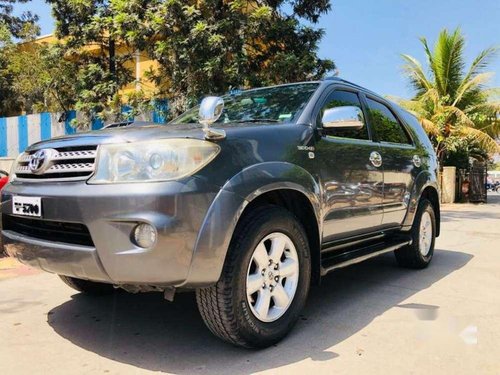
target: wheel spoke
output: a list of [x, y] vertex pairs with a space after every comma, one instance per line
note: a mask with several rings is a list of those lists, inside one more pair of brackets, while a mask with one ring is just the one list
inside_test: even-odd
[[287, 293], [282, 285], [278, 283], [273, 291], [273, 297], [275, 304], [276, 307], [282, 308], [286, 308], [288, 305], [289, 301], [289, 297]]
[[297, 271], [297, 263], [294, 259], [288, 258], [283, 262], [281, 263], [280, 268], [280, 276], [283, 277], [288, 277], [294, 275]]
[[249, 296], [253, 294], [259, 290], [262, 286], [263, 282], [262, 281], [262, 277], [261, 275], [257, 273], [258, 274], [253, 274], [248, 276], [247, 281], [247, 293]]
[[268, 259], [268, 254], [263, 242], [261, 242], [257, 247], [254, 253], [253, 258], [261, 270], [267, 267], [269, 262]]
[[275, 238], [272, 239], [272, 241], [271, 248], [269, 256], [273, 261], [274, 263], [278, 263], [285, 249], [286, 243], [282, 236]]
[[255, 305], [255, 309], [259, 315], [261, 319], [266, 319], [269, 311], [270, 306], [271, 294], [268, 288], [264, 289], [262, 289], [259, 293], [256, 304]]

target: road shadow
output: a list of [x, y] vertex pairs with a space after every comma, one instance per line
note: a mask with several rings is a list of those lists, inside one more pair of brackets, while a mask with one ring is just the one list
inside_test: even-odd
[[[283, 341], [274, 347], [259, 351], [245, 350], [228, 345], [215, 338], [205, 327], [198, 313], [193, 293], [178, 294], [174, 303], [168, 303], [158, 294], [142, 294], [134, 295], [122, 293], [107, 297], [90, 297], [76, 294], [68, 301], [52, 309], [48, 315], [48, 323], [61, 336], [84, 349], [113, 360], [143, 369], [181, 374], [201, 373], [232, 374], [247, 374], [291, 364], [309, 358], [315, 361], [332, 360], [339, 355], [327, 350], [353, 335], [383, 313], [422, 290], [427, 288], [468, 263], [473, 255], [449, 250], [437, 250], [432, 264], [428, 269], [416, 271], [398, 268], [392, 254], [387, 254], [360, 264], [336, 272], [324, 278], [321, 286], [313, 288], [304, 313], [292, 333]], [[419, 305], [417, 300], [412, 303], [400, 307], [426, 309], [426, 305]], [[429, 310], [436, 310], [440, 306], [430, 306]]]

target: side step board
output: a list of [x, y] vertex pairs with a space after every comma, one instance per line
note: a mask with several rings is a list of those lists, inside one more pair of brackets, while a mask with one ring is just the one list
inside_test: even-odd
[[411, 237], [399, 237], [386, 241], [380, 241], [372, 242], [369, 244], [353, 249], [343, 249], [334, 253], [329, 249], [322, 252], [321, 271], [322, 276], [334, 270], [352, 265], [366, 260], [388, 252], [394, 251], [412, 243]]

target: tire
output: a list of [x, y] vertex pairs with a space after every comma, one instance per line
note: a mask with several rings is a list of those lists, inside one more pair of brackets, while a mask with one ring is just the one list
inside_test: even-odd
[[115, 292], [115, 288], [110, 284], [103, 283], [86, 280], [71, 277], [62, 275], [58, 275], [65, 284], [79, 292], [90, 295], [104, 295], [111, 294]]
[[[200, 313], [205, 323], [211, 332], [223, 340], [234, 345], [249, 348], [262, 348], [275, 344], [286, 336], [296, 322], [306, 302], [311, 280], [311, 265], [309, 245], [304, 229], [297, 219], [289, 211], [277, 206], [266, 206], [257, 209], [244, 217], [238, 224], [232, 239], [220, 279], [213, 287], [197, 289], [196, 298]], [[285, 243], [283, 254], [276, 263], [269, 263], [273, 253], [269, 248], [275, 243], [277, 249], [281, 248], [281, 243]], [[247, 296], [247, 282], [250, 290], [258, 284], [257, 290], [251, 296]], [[251, 285], [251, 281], [257, 280], [262, 276], [259, 282]], [[268, 268], [259, 267], [267, 261]], [[283, 298], [282, 290], [289, 299]]]
[[[427, 267], [431, 261], [433, 256], [434, 250], [436, 231], [436, 222], [435, 213], [432, 204], [426, 199], [421, 199], [419, 203], [414, 221], [410, 234], [412, 239], [412, 243], [400, 249], [395, 251], [396, 260], [401, 267], [416, 269], [422, 269]], [[425, 241], [421, 242], [422, 237], [425, 237]], [[430, 229], [432, 233], [428, 233]]]

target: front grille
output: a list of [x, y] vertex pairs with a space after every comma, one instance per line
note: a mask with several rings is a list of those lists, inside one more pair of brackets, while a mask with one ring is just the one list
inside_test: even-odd
[[88, 246], [94, 246], [93, 242], [87, 227], [85, 225], [78, 223], [51, 221], [39, 219], [35, 219], [9, 215], [2, 215], [2, 224], [3, 230], [8, 230], [16, 233], [34, 238], [55, 242]]
[[16, 177], [21, 180], [45, 180], [49, 179], [64, 180], [75, 180], [88, 178], [94, 171], [97, 152], [97, 146], [79, 146], [77, 147], [53, 148], [45, 149], [46, 153], [42, 160], [38, 160], [41, 170], [31, 169], [30, 162], [36, 157], [35, 154], [40, 150], [35, 150], [21, 156], [15, 170]]

